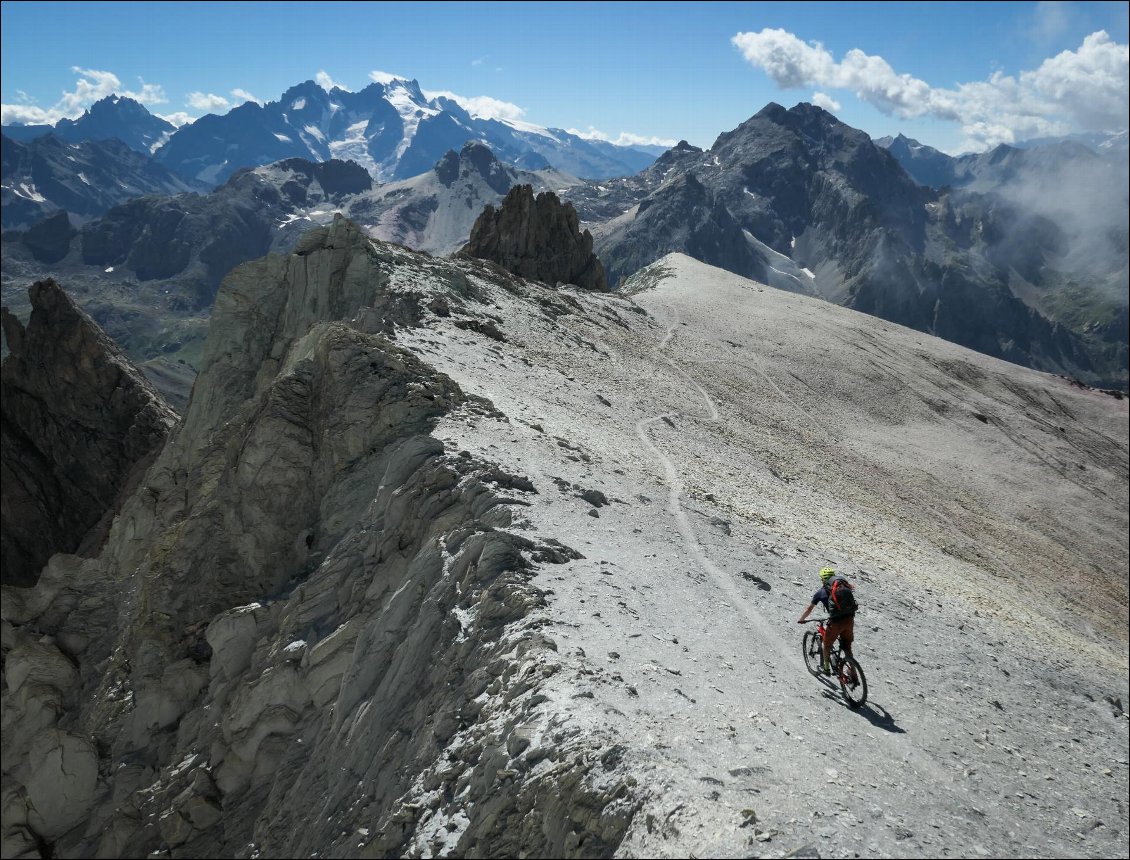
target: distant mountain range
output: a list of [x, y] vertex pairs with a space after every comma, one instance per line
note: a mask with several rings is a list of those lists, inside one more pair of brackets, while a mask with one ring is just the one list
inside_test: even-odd
[[93, 104], [76, 120], [64, 118], [53, 125], [17, 125], [3, 126], [3, 133], [13, 140], [28, 141], [51, 134], [62, 140], [73, 143], [117, 139], [139, 153], [151, 155], [177, 131], [176, 126], [161, 118], [153, 115], [140, 103], [127, 97], [111, 95]]
[[[225, 272], [236, 263], [272, 250], [286, 250], [300, 231], [342, 211], [370, 235], [442, 255], [462, 246], [478, 213], [517, 183], [554, 191], [574, 204], [596, 241], [596, 250], [613, 285], [672, 250], [788, 291], [816, 296], [1021, 364], [1071, 376], [1101, 387], [1128, 387], [1126, 170], [1073, 142], [1024, 150], [1007, 147], [957, 160], [907, 139], [892, 139], [885, 148], [821, 109], [804, 103], [789, 110], [772, 103], [704, 151], [683, 141], [633, 176], [585, 182], [561, 170], [515, 168], [475, 139], [451, 148], [415, 177], [374, 186], [371, 144], [368, 163], [293, 159], [239, 170], [212, 194], [151, 197], [117, 206], [75, 234], [63, 223], [52, 223], [25, 237], [5, 237], [5, 273], [36, 274], [48, 263], [93, 296], [110, 280], [135, 278], [161, 302], [204, 312]], [[300, 100], [333, 96], [315, 85], [306, 85], [289, 103], [346, 121], [352, 116]], [[383, 105], [391, 91], [410, 96], [411, 82], [396, 81], [363, 91]], [[444, 121], [421, 115], [410, 145], [419, 147]], [[948, 179], [941, 189], [919, 183], [902, 163], [918, 170], [926, 166]], [[236, 109], [260, 118], [267, 108]], [[119, 337], [114, 320], [98, 319]], [[323, 174], [346, 179], [327, 186]], [[527, 163], [543, 163], [527, 152]]]
[[25, 228], [59, 210], [67, 210], [79, 223], [131, 198], [147, 195], [166, 195], [207, 190], [203, 184], [183, 177], [117, 139], [68, 142], [52, 133], [21, 142], [0, 135], [2, 150], [0, 172], [0, 215], [4, 229]]
[[[1127, 307], [1126, 184], [1107, 161], [1072, 142], [1055, 149], [1001, 150], [949, 164], [945, 155], [905, 140], [887, 150], [818, 107], [802, 103], [789, 110], [773, 103], [703, 151], [682, 142], [637, 176], [577, 186], [566, 192], [596, 235], [598, 252], [614, 284], [673, 250], [780, 288], [816, 296], [932, 334], [991, 355], [1113, 387], [1127, 387]], [[899, 161], [900, 145], [914, 166], [964, 177], [970, 188], [944, 192], [917, 183]], [[1107, 190], [1092, 194], [1065, 178], [1085, 176], [1084, 162], [1097, 170], [1087, 186], [1106, 181]], [[1066, 202], [1078, 197], [1092, 201], [1084, 230]], [[1036, 205], [1019, 191], [1042, 194], [1048, 205]]]
[[238, 170], [296, 157], [319, 161], [336, 158], [356, 161], [380, 182], [405, 179], [428, 171], [448, 150], [459, 150], [469, 139], [487, 144], [499, 159], [521, 169], [537, 170], [551, 167], [575, 176], [596, 179], [633, 174], [652, 163], [656, 147], [621, 146], [519, 121], [476, 117], [448, 97], [427, 98], [415, 80], [397, 78], [352, 92], [337, 87], [327, 90], [311, 80], [288, 89], [279, 100], [262, 105], [250, 101], [221, 116], [209, 114], [176, 130], [131, 99], [111, 96], [95, 104], [78, 121], [62, 120], [55, 126], [4, 126], [4, 133], [15, 139], [28, 140], [50, 132], [68, 141], [119, 138], [138, 151], [154, 155], [163, 165], [185, 177], [214, 186], [222, 183]]

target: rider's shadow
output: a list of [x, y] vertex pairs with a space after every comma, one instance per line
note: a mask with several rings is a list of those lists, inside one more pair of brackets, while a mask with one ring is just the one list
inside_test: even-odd
[[[833, 688], [824, 691], [824, 696], [830, 699], [837, 700], [847, 709], [861, 716], [877, 728], [896, 734], [906, 733], [907, 730], [898, 725], [895, 721], [893, 715], [882, 706], [871, 701], [858, 708], [852, 708], [838, 696]], [[830, 682], [826, 682], [831, 687]]]
[[868, 703], [855, 711], [875, 727], [891, 733], [906, 733], [906, 730], [895, 722], [893, 715], [880, 705], [873, 703]]

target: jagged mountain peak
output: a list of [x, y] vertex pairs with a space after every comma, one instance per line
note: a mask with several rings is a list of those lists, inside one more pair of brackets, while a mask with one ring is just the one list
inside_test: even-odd
[[513, 183], [512, 171], [502, 164], [487, 145], [477, 140], [468, 140], [457, 153], [450, 149], [441, 160], [434, 166], [433, 170], [442, 183], [449, 187], [460, 177], [478, 176], [485, 180], [494, 190], [501, 194], [505, 194]]

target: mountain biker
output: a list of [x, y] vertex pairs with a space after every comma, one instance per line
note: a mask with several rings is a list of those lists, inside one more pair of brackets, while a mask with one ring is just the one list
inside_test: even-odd
[[854, 617], [856, 609], [854, 598], [850, 599], [851, 609], [836, 608], [833, 599], [833, 586], [846, 587], [849, 591], [855, 589], [847, 579], [837, 574], [834, 568], [824, 567], [820, 571], [822, 586], [813, 596], [811, 602], [804, 610], [797, 623], [802, 625], [818, 603], [822, 603], [829, 616], [823, 641], [823, 672], [827, 675], [831, 674], [830, 651], [836, 639], [840, 639], [843, 649], [848, 658], [852, 658], [852, 644], [854, 637]]

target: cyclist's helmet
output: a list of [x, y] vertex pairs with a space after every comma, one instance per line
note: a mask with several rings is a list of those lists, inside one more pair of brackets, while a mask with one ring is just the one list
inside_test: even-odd
[[835, 570], [829, 567], [825, 567], [820, 570], [820, 577], [822, 584], [826, 585], [831, 578], [835, 575]]

